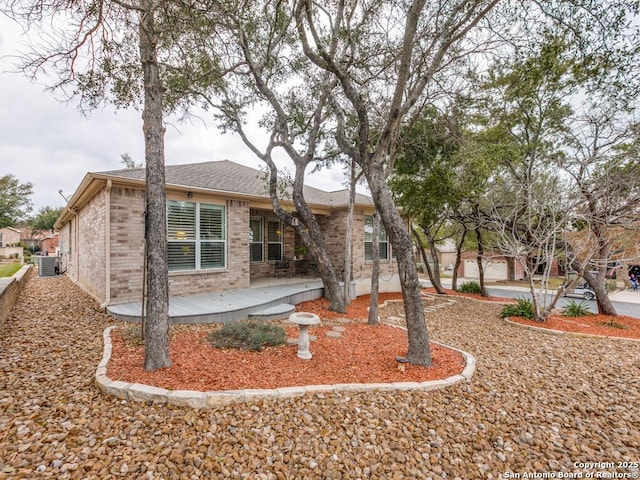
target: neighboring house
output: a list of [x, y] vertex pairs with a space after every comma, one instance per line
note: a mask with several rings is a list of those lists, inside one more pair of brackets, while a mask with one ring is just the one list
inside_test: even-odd
[[20, 246], [20, 239], [21, 233], [18, 229], [11, 227], [4, 227], [0, 229], [0, 247], [7, 247]]
[[33, 252], [40, 251], [41, 246], [40, 245], [40, 235], [36, 232], [28, 225], [21, 225], [17, 228], [20, 230], [20, 241], [24, 248], [32, 251]]
[[[274, 216], [263, 172], [229, 161], [166, 166], [168, 253], [170, 295], [177, 296], [250, 287], [251, 279], [274, 276], [275, 261], [294, 258], [301, 242], [293, 228], [284, 225]], [[140, 301], [143, 281], [145, 169], [125, 169], [86, 175], [56, 223], [60, 236], [61, 271], [105, 306]], [[335, 268], [339, 271], [344, 261], [348, 191], [328, 192], [304, 186], [305, 199], [316, 216], [324, 234], [329, 255]], [[354, 217], [352, 278], [356, 281], [358, 294], [369, 291], [371, 266], [371, 216], [374, 209], [372, 199], [358, 193]], [[380, 241], [381, 277], [394, 278], [396, 283], [381, 284], [381, 290], [398, 290], [397, 269], [389, 243], [383, 233]], [[293, 210], [292, 201], [284, 199], [282, 205]]]
[[46, 256], [57, 256], [59, 253], [59, 233], [55, 233], [44, 236], [41, 241], [41, 255]]
[[440, 267], [443, 272], [452, 273], [456, 261], [457, 255], [456, 242], [452, 239], [446, 239], [440, 244], [436, 245], [436, 249], [438, 254]]
[[0, 229], [0, 259], [8, 259], [12, 261], [18, 261], [23, 262], [23, 248], [20, 242], [20, 230], [12, 227], [4, 227]]
[[[523, 268], [515, 258], [506, 256], [497, 252], [486, 251], [483, 256], [483, 269], [486, 280], [516, 280], [523, 279], [525, 276]], [[477, 259], [477, 251], [464, 251], [461, 257], [461, 263], [458, 269], [458, 276], [470, 279], [479, 279], [479, 273]]]

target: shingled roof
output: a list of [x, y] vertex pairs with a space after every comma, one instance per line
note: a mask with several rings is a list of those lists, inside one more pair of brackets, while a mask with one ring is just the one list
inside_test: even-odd
[[[228, 160], [165, 166], [165, 178], [167, 186], [204, 189], [219, 192], [227, 192], [269, 198], [263, 172]], [[329, 192], [308, 186], [304, 186], [304, 195], [307, 202], [311, 204], [318, 204], [333, 207], [347, 206], [348, 202], [348, 189]], [[140, 168], [98, 172], [102, 175], [145, 181], [145, 168]], [[373, 205], [372, 199], [366, 195], [356, 194], [356, 204], [365, 205]]]

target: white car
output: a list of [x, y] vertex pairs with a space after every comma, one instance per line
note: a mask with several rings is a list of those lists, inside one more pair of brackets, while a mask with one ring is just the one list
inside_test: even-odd
[[582, 298], [585, 300], [593, 300], [596, 296], [594, 290], [586, 283], [573, 287], [569, 289], [562, 287], [564, 291], [563, 296], [568, 297], [573, 297]]

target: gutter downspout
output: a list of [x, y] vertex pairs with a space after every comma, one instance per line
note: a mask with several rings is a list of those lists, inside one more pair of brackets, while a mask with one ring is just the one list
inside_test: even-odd
[[110, 303], [110, 255], [111, 251], [110, 230], [110, 196], [112, 185], [112, 179], [107, 180], [105, 204], [105, 301], [99, 307], [105, 309]]
[[75, 216], [75, 241], [76, 249], [75, 262], [76, 284], [80, 283], [80, 268], [79, 264], [80, 248], [79, 241], [80, 237], [79, 233], [80, 229], [80, 222], [79, 213], [76, 206], [73, 211]]

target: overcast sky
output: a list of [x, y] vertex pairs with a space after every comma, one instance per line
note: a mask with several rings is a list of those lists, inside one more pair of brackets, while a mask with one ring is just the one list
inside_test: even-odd
[[[63, 103], [58, 101], [51, 92], [45, 91], [46, 79], [39, 79], [37, 84], [19, 73], [10, 73], [16, 69], [16, 54], [24, 48], [22, 30], [0, 14], [0, 177], [12, 173], [21, 183], [32, 182], [34, 192], [32, 199], [35, 213], [44, 206], [61, 207], [67, 203], [57, 191], [62, 190], [66, 197], [70, 198], [86, 173], [124, 168], [121, 162], [121, 154], [128, 153], [138, 163], [144, 160], [141, 112], [133, 110], [122, 111], [110, 106], [84, 117], [78, 110], [77, 103]], [[197, 120], [187, 124], [169, 120], [167, 125], [165, 140], [165, 161], [167, 165], [227, 159], [256, 168], [262, 164], [244, 145], [238, 136], [221, 135], [211, 121], [206, 125]], [[343, 188], [343, 176], [340, 168], [307, 176], [307, 184], [329, 191]], [[278, 167], [287, 167], [288, 162], [283, 159]]]

